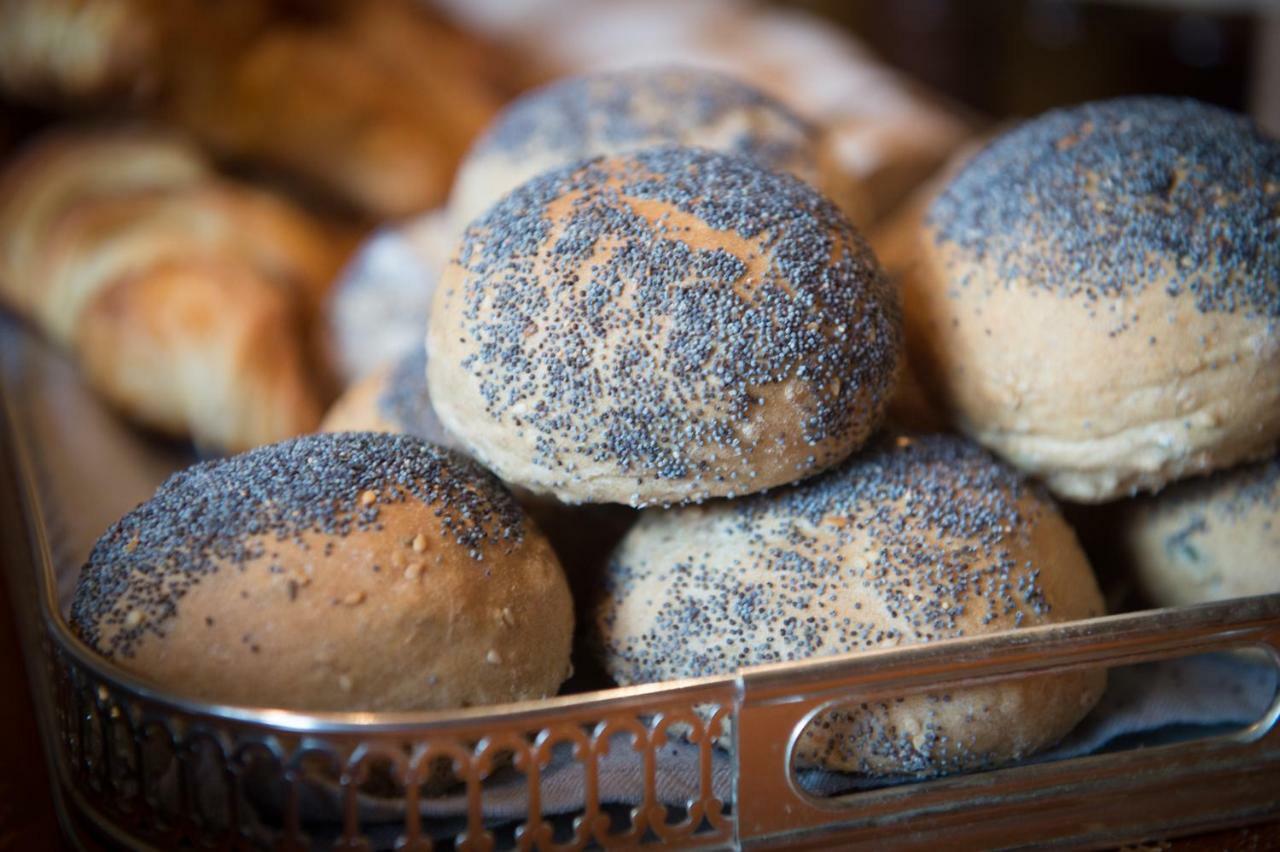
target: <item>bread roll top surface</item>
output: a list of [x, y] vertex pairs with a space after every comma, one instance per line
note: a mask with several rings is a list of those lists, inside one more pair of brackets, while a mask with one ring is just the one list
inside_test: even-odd
[[433, 520], [438, 538], [476, 563], [476, 572], [501, 571], [501, 555], [518, 547], [526, 533], [526, 521], [517, 503], [495, 478], [463, 457], [410, 436], [367, 433], [338, 433], [305, 437], [263, 447], [228, 459], [198, 464], [171, 477], [150, 500], [127, 515], [103, 535], [88, 557], [72, 608], [72, 621], [82, 638], [108, 656], [130, 656], [149, 639], [161, 639], [180, 615], [182, 598], [201, 584], [216, 582], [219, 574], [233, 574], [251, 563], [279, 558], [275, 549], [298, 544], [308, 536], [339, 539], [356, 533], [377, 531], [386, 508], [404, 505]]
[[598, 616], [612, 673], [624, 684], [734, 671], [742, 666], [938, 640], [1102, 615], [1103, 602], [1088, 564], [1070, 528], [1039, 490], [970, 442], [940, 435], [882, 440], [837, 469], [793, 486], [739, 500], [645, 514], [612, 558], [607, 577], [609, 594]]
[[436, 293], [428, 334], [428, 378], [441, 422], [504, 479], [572, 501], [663, 502], [754, 491], [813, 473], [840, 461], [876, 427], [896, 379], [901, 339], [900, 307], [868, 247], [832, 205], [800, 180], [762, 169], [748, 160], [698, 149], [667, 147], [581, 163], [539, 176], [515, 191], [469, 228]]
[[817, 130], [777, 100], [734, 77], [706, 69], [675, 66], [659, 66], [593, 73], [559, 80], [521, 96], [505, 108], [472, 147], [462, 165], [450, 199], [455, 221], [463, 227], [513, 188], [544, 171], [586, 158], [672, 144], [699, 146], [745, 157], [768, 169], [790, 173], [814, 184], [818, 179]]
[[960, 170], [931, 206], [927, 219], [937, 241], [957, 245], [989, 275], [973, 275], [963, 285], [999, 288], [1012, 281], [1092, 303], [1159, 287], [1172, 296], [1186, 294], [1201, 312], [1235, 312], [1280, 319], [1280, 221], [1274, 214], [1280, 199], [1280, 142], [1266, 136], [1248, 117], [1187, 99], [1145, 97], [1116, 99], [1052, 111], [997, 138]]

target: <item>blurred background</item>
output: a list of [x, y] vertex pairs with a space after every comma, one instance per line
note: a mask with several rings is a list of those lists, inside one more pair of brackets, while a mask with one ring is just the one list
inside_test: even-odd
[[[161, 371], [183, 340], [179, 314], [165, 315], [176, 327], [125, 319], [166, 297], [164, 274], [183, 268], [188, 293], [207, 293], [209, 316], [254, 304], [280, 325], [271, 358], [309, 363], [305, 403], [292, 403], [296, 419], [273, 424], [285, 434], [313, 429], [324, 406], [360, 369], [323, 379], [325, 358], [309, 348], [335, 290], [366, 291], [398, 312], [403, 292], [376, 283], [400, 275], [411, 292], [451, 232], [418, 228], [418, 222], [447, 205], [456, 166], [500, 109], [523, 91], [561, 76], [636, 64], [674, 62], [722, 68], [765, 89], [819, 127], [858, 204], [846, 211], [865, 229], [884, 221], [953, 154], [1001, 122], [1092, 99], [1139, 93], [1182, 94], [1251, 114], [1270, 132], [1280, 134], [1280, 2], [1229, 0], [760, 0], [422, 0], [0, 0], [0, 306], [0, 344], [20, 320], [78, 356], [85, 380], [148, 427], [182, 436], [160, 412], [139, 403], [127, 366]], [[0, 779], [0, 848], [54, 848], [44, 785], [16, 775]], [[0, 726], [10, 732], [0, 764], [38, 767], [34, 731], [22, 689], [9, 688], [0, 709]], [[21, 683], [9, 624], [0, 625], [0, 683]], [[385, 314], [356, 307], [350, 324], [357, 338], [385, 337]], [[373, 236], [393, 262], [352, 263]], [[195, 375], [216, 368], [216, 353], [203, 353]], [[108, 358], [131, 347], [136, 360], [116, 365]], [[195, 441], [220, 440], [192, 422]], [[154, 289], [136, 289], [154, 269]], [[286, 342], [298, 313], [298, 340]], [[421, 321], [409, 325], [420, 344]]]
[[1063, 0], [990, 0], [968, 3], [957, 0], [900, 0], [892, 3], [808, 1], [781, 4], [811, 11], [848, 28], [893, 66], [987, 116], [1032, 115], [1055, 106], [1132, 93], [1185, 95], [1268, 118], [1276, 131], [1276, 70], [1280, 65], [1280, 44], [1277, 40], [1280, 5], [1268, 2], [1233, 2], [1229, 0], [1130, 0], [1118, 2]]
[[371, 221], [405, 216], [444, 203], [452, 167], [496, 109], [520, 91], [554, 77], [595, 68], [671, 59], [726, 67], [765, 86], [813, 120], [880, 119], [908, 108], [972, 127], [1061, 105], [1126, 93], [1179, 93], [1253, 114], [1273, 132], [1280, 130], [1280, 5], [1266, 0], [1092, 0], [897, 0], [777, 0], [771, 3], [710, 0], [700, 3], [561, 0], [438, 0], [433, 4], [408, 0], [240, 0], [215, 4], [193, 0], [0, 0], [0, 146], [8, 148], [54, 121], [140, 117], [182, 130], [226, 166], [344, 215]]

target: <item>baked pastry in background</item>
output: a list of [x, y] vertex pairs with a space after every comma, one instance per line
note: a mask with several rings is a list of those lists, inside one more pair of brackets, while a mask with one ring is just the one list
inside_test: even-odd
[[1201, 602], [1280, 592], [1280, 456], [1177, 483], [1152, 496], [1140, 498], [1119, 511], [1118, 535], [1127, 558], [1148, 601], [1156, 606], [1179, 606]]
[[467, 36], [442, 24], [412, 2], [336, 3], [311, 18], [279, 17], [266, 26], [225, 46], [207, 47], [197, 31], [190, 34], [188, 55], [174, 54], [165, 110], [167, 117], [220, 155], [280, 169], [376, 218], [401, 217], [437, 206], [445, 200], [457, 161], [500, 103], [500, 94], [472, 75], [456, 59], [469, 49]]
[[697, 149], [666, 146], [582, 163], [541, 175], [510, 194], [468, 228], [436, 292], [427, 334], [428, 378], [435, 409], [445, 427], [505, 481], [570, 502], [670, 503], [746, 494], [811, 475], [843, 460], [877, 428], [897, 378], [901, 333], [898, 301], [864, 242], [833, 205], [797, 178], [763, 169], [748, 159]]
[[465, 458], [412, 437], [370, 433], [342, 433], [301, 437], [181, 471], [101, 537], [84, 567], [71, 610], [72, 627], [89, 645], [132, 673], [179, 694], [217, 703], [309, 710], [383, 711], [440, 709], [545, 697], [555, 693], [569, 671], [573, 618], [570, 594], [551, 547], [497, 480]]
[[434, 289], [458, 239], [443, 208], [374, 233], [362, 244], [336, 281], [327, 304], [327, 346], [334, 369], [345, 382], [353, 382], [421, 347]]
[[[958, 436], [885, 438], [834, 470], [804, 482], [746, 498], [644, 514], [611, 559], [597, 622], [607, 671], [622, 685], [735, 672], [741, 667], [984, 634], [1103, 615], [1101, 594], [1074, 534], [1045, 495], [979, 448]], [[1028, 756], [1057, 742], [1081, 720], [1102, 694], [1106, 673], [1094, 670], [1012, 680], [938, 694], [916, 694], [833, 710], [807, 726], [796, 747], [797, 766], [880, 775], [930, 775], [995, 765]]]
[[455, 19], [477, 32], [512, 43], [546, 64], [549, 76], [584, 74], [658, 64], [693, 66], [725, 72], [778, 98], [822, 130], [821, 163], [824, 190], [858, 226], [868, 225], [892, 209], [911, 189], [938, 168], [970, 132], [970, 121], [956, 109], [888, 66], [846, 30], [806, 10], [735, 0], [615, 0], [606, 4], [588, 0], [526, 0], [514, 5], [504, 0], [437, 0]]
[[216, 450], [235, 451], [308, 431], [319, 421], [324, 393], [310, 345], [310, 323], [342, 257], [337, 244], [319, 224], [277, 197], [214, 176], [195, 153], [173, 139], [138, 129], [114, 131], [84, 129], [57, 132], [36, 141], [0, 175], [0, 299], [73, 353], [88, 383], [136, 422]]
[[163, 40], [154, 2], [147, 0], [0, 0], [0, 89], [11, 96], [33, 102], [81, 103], [109, 97], [131, 99], [152, 94], [159, 83], [159, 53]]
[[0, 89], [40, 106], [87, 107], [110, 112], [126, 108], [174, 123], [221, 157], [283, 173], [305, 187], [373, 218], [401, 217], [439, 205], [446, 196], [457, 161], [503, 100], [526, 83], [520, 58], [505, 50], [502, 64], [490, 60], [496, 48], [455, 28], [414, 0], [330, 0], [308, 3], [265, 0], [231, 0], [219, 3], [179, 0], [3, 0], [0, 4]]
[[928, 207], [903, 284], [909, 346], [922, 379], [961, 429], [1028, 473], [1041, 477], [1059, 496], [1083, 502], [1103, 501], [1268, 454], [1280, 437], [1280, 219], [1280, 143], [1261, 134], [1248, 118], [1189, 100], [1130, 98], [1053, 111], [999, 137], [965, 163]]
[[781, 103], [739, 80], [711, 70], [672, 66], [651, 66], [564, 78], [524, 94], [501, 111], [463, 160], [449, 200], [451, 218], [459, 232], [510, 191], [545, 171], [599, 155], [611, 155], [661, 145], [681, 145], [706, 148], [746, 157], [769, 169], [789, 173], [819, 187], [818, 131]]

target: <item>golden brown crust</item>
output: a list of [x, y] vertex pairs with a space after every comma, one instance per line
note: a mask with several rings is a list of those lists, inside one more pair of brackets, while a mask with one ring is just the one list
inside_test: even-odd
[[127, 128], [97, 133], [75, 130], [53, 131], [21, 151], [0, 175], [0, 295], [13, 309], [30, 315], [44, 301], [35, 271], [44, 260], [49, 232], [78, 205], [89, 199], [136, 192], [165, 191], [202, 184], [211, 178], [210, 168], [196, 152], [170, 135], [143, 128]]
[[225, 156], [267, 164], [285, 171], [379, 219], [406, 216], [439, 205], [445, 199], [457, 160], [497, 107], [497, 98], [485, 84], [447, 64], [450, 56], [467, 53], [464, 46], [444, 50], [440, 45], [463, 40], [462, 35], [444, 30], [408, 3], [341, 3], [335, 15], [320, 15], [318, 21], [277, 21], [249, 35], [231, 36], [229, 45], [211, 52], [195, 39], [189, 57], [174, 56], [173, 90], [166, 107], [171, 118], [195, 137]]
[[309, 430], [318, 420], [322, 390], [312, 370], [311, 324], [341, 257], [341, 248], [317, 224], [278, 198], [214, 177], [196, 154], [169, 138], [141, 131], [80, 131], [59, 134], [37, 143], [0, 177], [0, 225], [4, 246], [0, 296], [56, 341], [76, 352], [93, 387], [142, 424], [178, 435], [189, 434], [202, 445], [235, 451]]
[[[568, 674], [573, 605], [561, 569], [547, 542], [498, 483], [472, 464], [409, 437], [347, 433], [304, 437], [184, 472], [167, 482], [153, 500], [126, 516], [99, 541], [78, 587], [71, 617], [80, 635], [127, 670], [181, 694], [215, 702], [312, 710], [419, 711], [549, 697]], [[193, 500], [206, 507], [200, 518], [177, 520]]]
[[304, 350], [298, 345], [304, 334], [302, 313], [287, 292], [264, 281], [256, 271], [234, 260], [190, 260], [153, 263], [137, 274], [120, 278], [90, 295], [71, 332], [76, 354], [87, 383], [132, 419], [175, 437], [192, 436], [197, 443], [216, 451], [239, 451], [311, 430], [322, 414]]

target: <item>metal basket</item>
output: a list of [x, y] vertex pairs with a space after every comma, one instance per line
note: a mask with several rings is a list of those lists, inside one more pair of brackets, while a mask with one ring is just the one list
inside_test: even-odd
[[[1280, 595], [1020, 630], [999, 635], [745, 669], [735, 675], [604, 691], [498, 707], [428, 713], [304, 713], [203, 704], [163, 693], [115, 668], [71, 634], [58, 606], [50, 544], [24, 439], [10, 407], [4, 427], [12, 453], [0, 461], [0, 474], [16, 483], [21, 509], [3, 520], [23, 530], [29, 553], [5, 563], [64, 829], [83, 847], [238, 849], [242, 848], [376, 850], [633, 847], [659, 843], [686, 846], [985, 848], [1029, 845], [1096, 846], [1238, 824], [1280, 815], [1280, 700], [1245, 730], [1191, 742], [985, 771], [819, 799], [805, 792], [791, 770], [791, 751], [809, 719], [837, 705], [1098, 666], [1108, 667], [1253, 646], [1280, 664]], [[621, 748], [639, 755], [631, 800], [619, 807], [601, 797], [602, 767]], [[682, 802], [660, 794], [674, 743], [696, 750], [696, 773]], [[568, 813], [549, 815], [547, 773], [552, 764], [581, 773], [580, 800]], [[430, 780], [443, 771], [453, 786], [453, 811], [437, 814]], [[495, 811], [494, 778], [505, 777], [506, 803]]]

